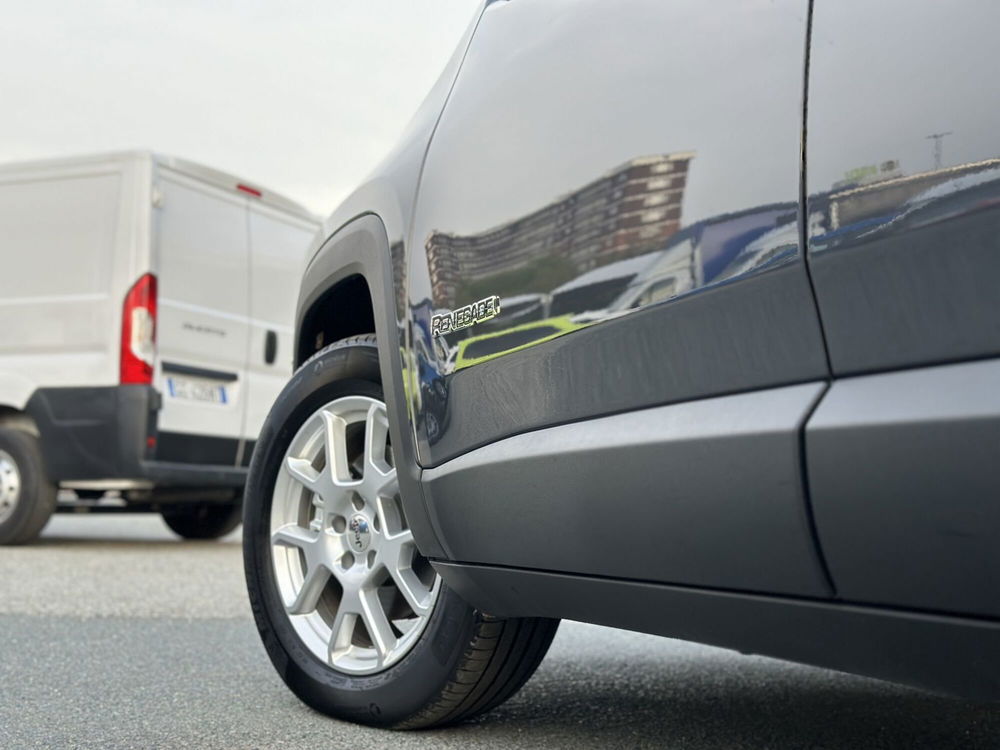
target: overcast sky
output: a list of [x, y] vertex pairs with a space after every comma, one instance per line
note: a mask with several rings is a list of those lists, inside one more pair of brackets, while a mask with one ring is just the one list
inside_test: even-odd
[[480, 0], [270, 0], [139, 2], [135, 0], [37, 0], [6, 4], [0, 29], [0, 162], [143, 147], [197, 161], [237, 174], [284, 194], [325, 215], [360, 182], [390, 148], [442, 68], [480, 4]]

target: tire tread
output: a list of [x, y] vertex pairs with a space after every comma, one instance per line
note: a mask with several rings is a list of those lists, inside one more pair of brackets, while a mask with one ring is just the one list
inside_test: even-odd
[[477, 612], [473, 637], [465, 651], [453, 678], [425, 708], [396, 725], [396, 729], [414, 729], [451, 724], [471, 719], [492, 709], [507, 700], [523, 686], [535, 671], [548, 649], [560, 621], [541, 618], [519, 618], [501, 619]]

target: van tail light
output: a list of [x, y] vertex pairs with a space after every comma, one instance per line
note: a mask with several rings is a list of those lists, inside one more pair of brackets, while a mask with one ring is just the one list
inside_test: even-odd
[[120, 384], [152, 384], [155, 350], [155, 336], [157, 305], [157, 283], [154, 274], [147, 273], [138, 279], [126, 295], [123, 308], [120, 361]]

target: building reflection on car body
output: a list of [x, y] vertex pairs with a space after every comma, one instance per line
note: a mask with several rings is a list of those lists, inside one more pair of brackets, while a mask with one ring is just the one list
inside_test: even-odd
[[638, 157], [535, 212], [479, 234], [464, 236], [434, 231], [425, 243], [434, 297], [440, 310], [461, 306], [484, 294], [497, 294], [503, 299], [503, 314], [487, 323], [440, 337], [449, 351], [448, 372], [540, 343], [614, 317], [794, 259], [798, 246], [795, 203], [774, 203], [712, 217], [682, 227], [681, 218], [685, 184], [694, 153], [682, 152]]
[[[643, 214], [633, 207], [657, 194], [656, 190], [613, 191], [604, 197], [599, 232], [586, 233], [584, 242], [571, 232], [574, 208], [588, 192], [593, 205], [594, 182], [532, 214], [471, 238], [434, 232], [427, 244], [438, 300], [457, 305], [489, 288], [504, 299], [504, 315], [480, 326], [443, 337], [451, 371], [545, 341], [594, 323], [758, 271], [778, 266], [796, 256], [800, 236], [794, 203], [777, 203], [725, 214], [678, 228], [684, 183], [675, 181], [660, 212]], [[895, 160], [837, 183], [828, 193], [811, 196], [809, 232], [814, 253], [842, 247], [863, 236], [871, 239], [904, 225], [912, 229], [968, 212], [970, 192], [979, 195], [974, 209], [996, 208], [1000, 203], [1000, 159], [990, 159], [905, 176]], [[636, 164], [655, 175], [660, 164], [683, 164], [685, 174], [690, 155], [683, 161], [671, 155], [637, 158], [599, 181], [615, 186], [623, 175], [634, 185]], [[582, 272], [547, 290], [540, 287], [562, 277], [557, 274], [530, 276], [540, 261], [550, 261], [557, 252], [552, 246], [559, 238], [567, 263], [563, 273]], [[490, 250], [502, 240], [504, 248], [501, 262], [491, 265]], [[534, 290], [509, 295], [535, 283]], [[661, 246], [650, 251], [650, 236]]]

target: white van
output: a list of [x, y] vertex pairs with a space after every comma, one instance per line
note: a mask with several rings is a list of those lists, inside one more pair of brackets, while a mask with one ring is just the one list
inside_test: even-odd
[[242, 487], [255, 439], [272, 402], [291, 374], [294, 308], [307, 250], [320, 221], [299, 205], [254, 184], [191, 162], [144, 152], [0, 165], [0, 544], [34, 539], [55, 509], [58, 488], [73, 489], [80, 509], [109, 507], [94, 499], [115, 490], [130, 509], [161, 512], [169, 526], [184, 537], [208, 538], [223, 534], [238, 525]]

